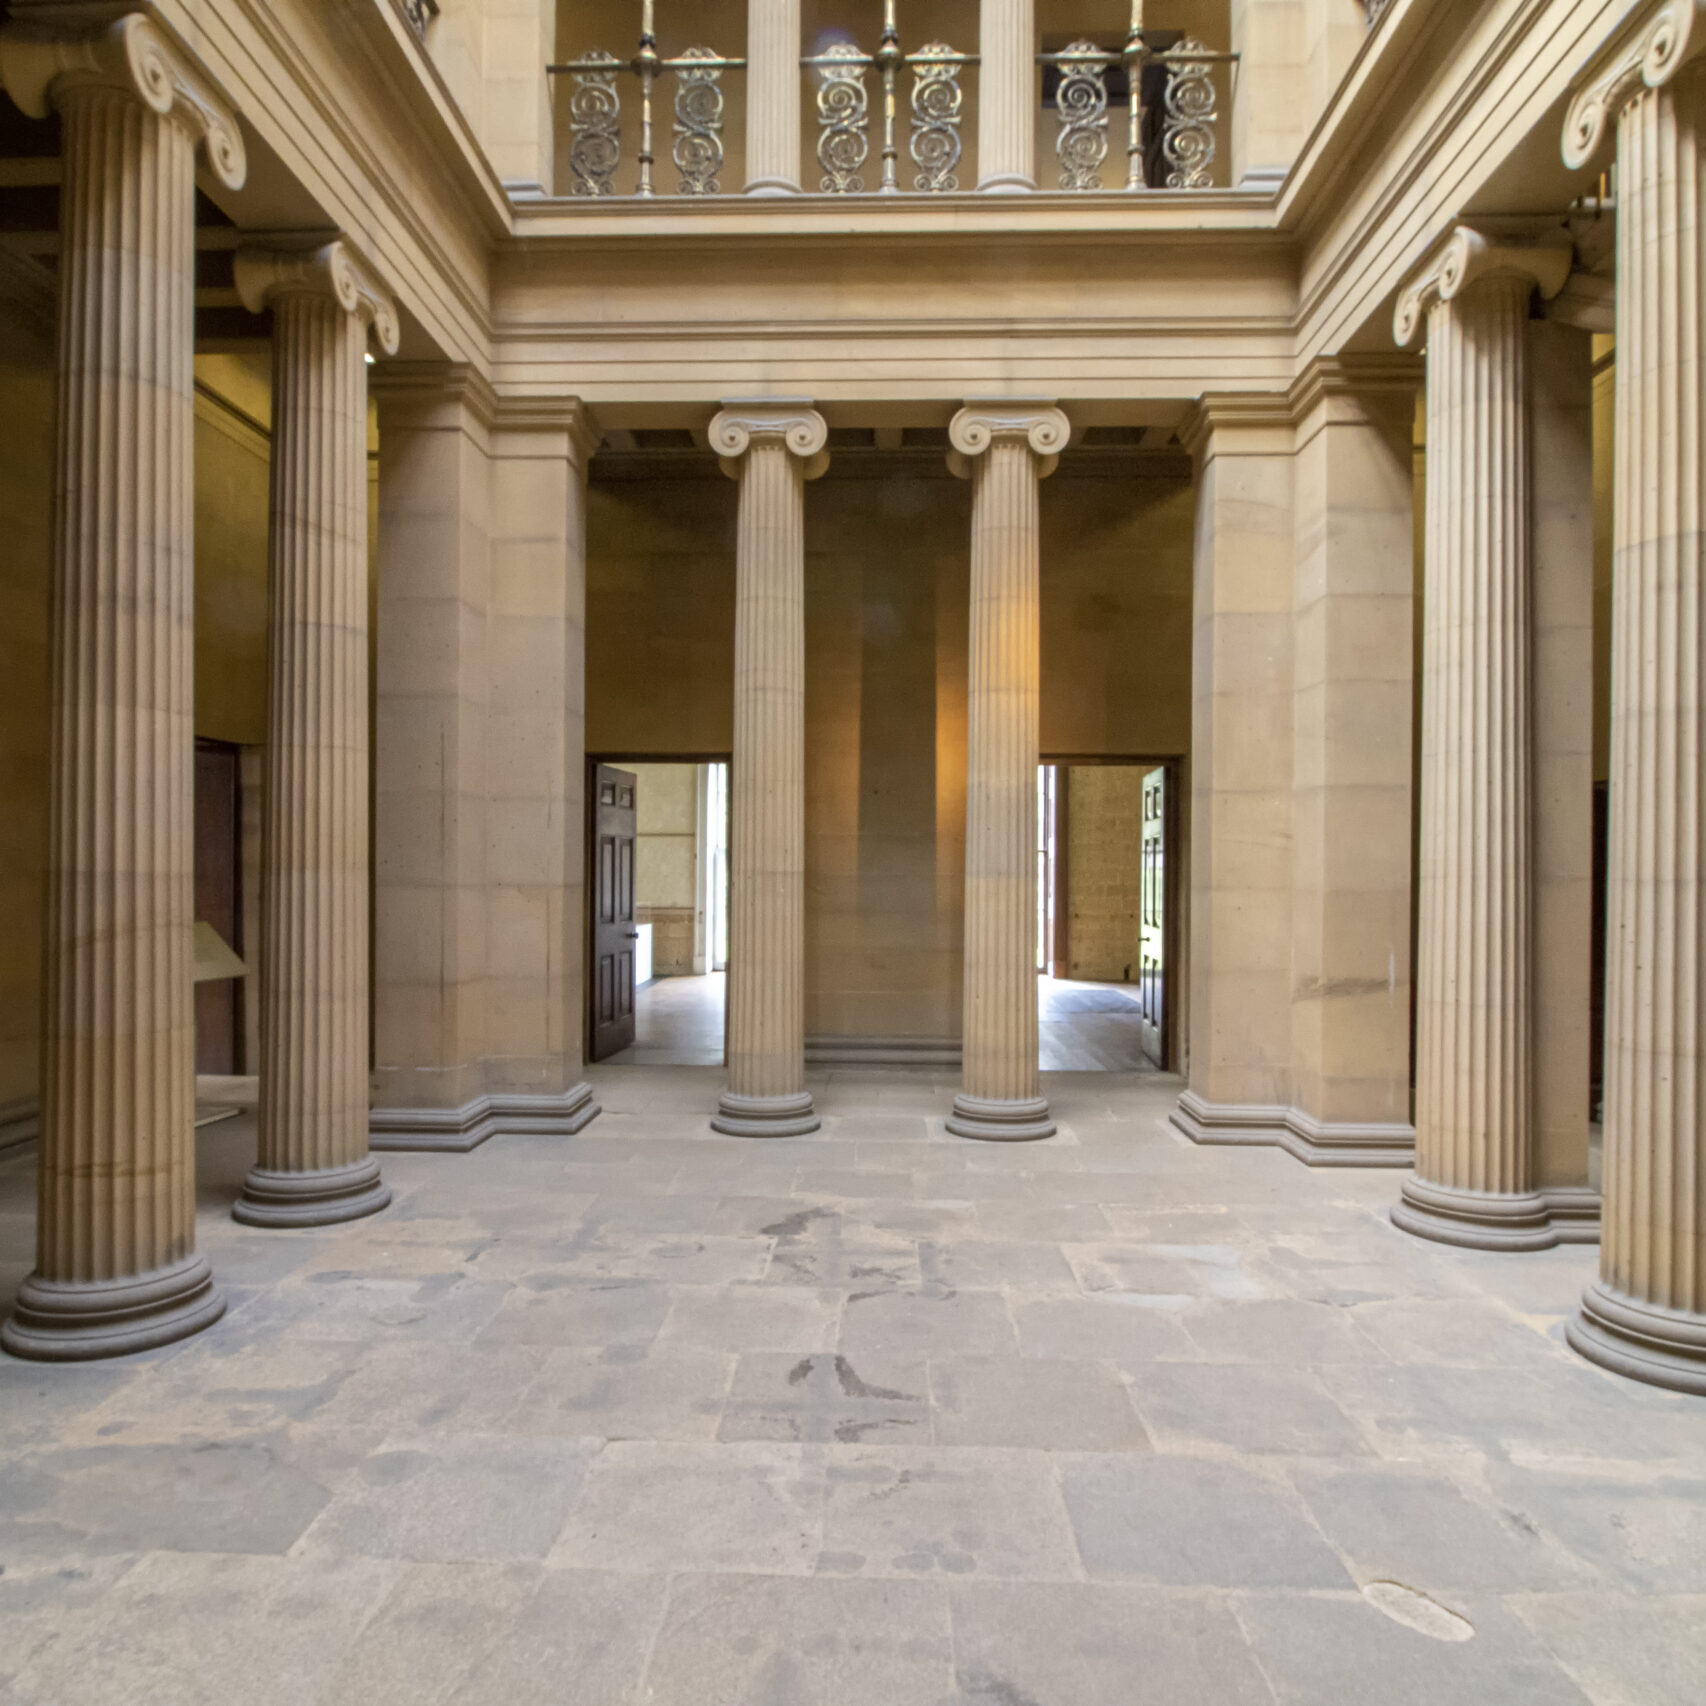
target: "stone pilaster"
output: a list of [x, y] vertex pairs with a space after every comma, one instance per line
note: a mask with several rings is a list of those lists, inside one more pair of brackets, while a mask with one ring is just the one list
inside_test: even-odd
[[1018, 1140], [1048, 1137], [1055, 1129], [1040, 1088], [1036, 956], [1036, 838], [1040, 673], [1039, 482], [1053, 470], [1070, 434], [1066, 417], [1049, 399], [970, 399], [950, 423], [951, 466], [973, 482], [970, 611], [963, 1083], [946, 1126], [965, 1138]]
[[171, 1342], [216, 1321], [225, 1305], [195, 1244], [193, 1109], [193, 338], [195, 153], [199, 144], [223, 185], [240, 188], [246, 164], [235, 118], [201, 74], [149, 20], [133, 13], [96, 35], [72, 39], [0, 36], [0, 80], [26, 114], [59, 109], [63, 130], [50, 813], [37, 1262], [0, 1337], [13, 1354], [56, 1361], [108, 1356]]
[[730, 911], [727, 1049], [728, 1085], [712, 1123], [717, 1130], [743, 1136], [790, 1136], [813, 1131], [819, 1123], [804, 1081], [803, 932], [804, 896], [804, 483], [827, 467], [827, 426], [805, 399], [729, 401], [712, 423], [710, 437], [726, 473], [739, 480], [733, 753], [731, 766]]
[[1706, 749], [1706, 507], [1700, 446], [1706, 438], [1706, 359], [1699, 332], [1706, 315], [1706, 232], [1702, 220], [1702, 180], [1706, 173], [1706, 35], [1696, 5], [1648, 7], [1573, 104], [1566, 122], [1564, 156], [1571, 167], [1595, 161], [1608, 120], [1615, 116], [1618, 176], [1611, 787], [1607, 938], [1605, 1142], [1600, 1273], [1566, 1332], [1579, 1353], [1620, 1373], [1682, 1390], [1706, 1394], [1706, 792], [1701, 788]]
[[1533, 931], [1530, 434], [1525, 359], [1529, 305], [1536, 287], [1555, 295], [1570, 270], [1570, 244], [1563, 232], [1523, 245], [1461, 226], [1400, 297], [1394, 331], [1401, 347], [1427, 334], [1427, 477], [1415, 1168], [1391, 1217], [1404, 1230], [1445, 1242], [1505, 1250], [1541, 1248], [1558, 1241], [1536, 1182], [1533, 1117]]
[[801, 35], [800, 0], [748, 0], [746, 99], [746, 193], [758, 195], [798, 194], [801, 190]]
[[269, 559], [269, 715], [263, 814], [259, 1153], [232, 1214], [247, 1224], [290, 1227], [338, 1222], [377, 1212], [391, 1197], [368, 1150], [369, 961], [369, 792], [366, 353], [370, 328], [385, 353], [396, 353], [399, 332], [393, 303], [370, 271], [342, 240], [303, 253], [244, 247], [234, 262], [237, 291], [251, 312], [273, 312], [273, 414]]
[[1036, 189], [1035, 130], [1037, 111], [1036, 35], [1034, 20], [1034, 0], [981, 0], [978, 81], [978, 191], [1019, 194]]

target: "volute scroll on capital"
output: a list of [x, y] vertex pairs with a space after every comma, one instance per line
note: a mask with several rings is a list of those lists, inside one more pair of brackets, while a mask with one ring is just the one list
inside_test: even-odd
[[32, 25], [13, 25], [0, 32], [0, 83], [28, 117], [43, 118], [77, 87], [123, 88], [160, 116], [176, 113], [188, 123], [205, 149], [209, 167], [223, 188], [236, 192], [246, 180], [246, 152], [235, 113], [202, 70], [147, 14], [129, 13], [100, 30], [81, 34], [49, 34]]
[[240, 299], [250, 312], [259, 313], [280, 296], [295, 294], [328, 297], [346, 312], [368, 321], [379, 346], [387, 356], [397, 353], [401, 333], [394, 302], [376, 272], [340, 237], [315, 248], [288, 249], [246, 244], [238, 249], [234, 261], [234, 281]]
[[1590, 62], [1585, 85], [1572, 98], [1564, 123], [1562, 146], [1563, 163], [1572, 170], [1588, 165], [1600, 151], [1608, 129], [1628, 102], [1645, 89], [1658, 89], [1672, 80], [1680, 68], [1706, 48], [1706, 30], [1698, 25], [1706, 0], [1662, 0], [1641, 10], [1631, 29], [1619, 34], [1610, 50]]
[[738, 480], [741, 462], [755, 438], [781, 438], [787, 451], [801, 462], [804, 479], [817, 479], [829, 466], [827, 421], [811, 405], [809, 399], [756, 399], [727, 402], [710, 424], [709, 440], [725, 475]]
[[1546, 300], [1556, 296], [1569, 277], [1575, 250], [1568, 232], [1557, 226], [1519, 231], [1459, 224], [1440, 248], [1400, 292], [1394, 316], [1393, 337], [1400, 348], [1407, 348], [1417, 341], [1429, 310], [1438, 303], [1451, 301], [1479, 279], [1497, 276], [1526, 278]]
[[949, 466], [961, 479], [970, 477], [971, 462], [1001, 439], [1023, 438], [1038, 460], [1038, 478], [1045, 478], [1055, 470], [1060, 452], [1066, 448], [1072, 434], [1069, 420], [1052, 398], [1015, 398], [1007, 399], [969, 399], [953, 418], [949, 427]]

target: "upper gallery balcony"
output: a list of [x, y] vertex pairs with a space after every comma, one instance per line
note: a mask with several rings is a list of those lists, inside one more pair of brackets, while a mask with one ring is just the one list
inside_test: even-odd
[[1081, 196], [1176, 195], [1230, 187], [1229, 125], [1238, 87], [1227, 1], [1063, 0], [800, 0], [797, 32], [788, 5], [769, 0], [588, 0], [558, 8], [558, 60], [549, 67], [555, 111], [555, 196], [613, 201], [801, 192], [819, 196], [915, 198], [1032, 189]]

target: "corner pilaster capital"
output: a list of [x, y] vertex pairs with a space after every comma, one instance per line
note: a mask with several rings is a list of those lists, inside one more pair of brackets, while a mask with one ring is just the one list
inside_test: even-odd
[[1573, 263], [1574, 245], [1567, 231], [1557, 225], [1527, 225], [1458, 225], [1400, 291], [1394, 318], [1394, 339], [1400, 348], [1409, 348], [1417, 341], [1429, 311], [1438, 303], [1452, 301], [1478, 280], [1498, 276], [1525, 278], [1548, 300], [1562, 289]]
[[748, 399], [725, 399], [721, 410], [711, 422], [708, 438], [726, 476], [739, 480], [742, 461], [755, 439], [780, 438], [788, 452], [801, 461], [804, 479], [817, 479], [829, 466], [827, 423], [808, 398], [756, 398]]
[[1038, 478], [1046, 478], [1056, 468], [1060, 452], [1067, 446], [1071, 434], [1070, 421], [1052, 397], [1014, 397], [1006, 398], [968, 398], [949, 425], [949, 467], [960, 478], [970, 478], [971, 463], [999, 440], [1023, 440], [1036, 457]]
[[1290, 397], [1284, 392], [1207, 393], [1196, 399], [1178, 428], [1178, 439], [1199, 469], [1232, 446], [1239, 455], [1290, 456], [1294, 449], [1293, 410]]
[[1589, 164], [1600, 151], [1607, 130], [1627, 104], [1643, 90], [1661, 88], [1706, 46], [1706, 31], [1699, 24], [1706, 0], [1658, 0], [1640, 8], [1635, 16], [1587, 66], [1585, 84], [1574, 94], [1566, 113], [1562, 138], [1562, 157], [1566, 166], [1574, 170]]
[[234, 281], [240, 300], [249, 311], [257, 314], [280, 298], [295, 295], [330, 300], [347, 313], [368, 323], [382, 352], [393, 356], [399, 347], [399, 325], [394, 301], [376, 271], [341, 238], [313, 248], [289, 248], [247, 243], [239, 248], [234, 258]]
[[536, 446], [550, 444], [552, 455], [567, 453], [567, 460], [584, 473], [603, 436], [593, 411], [578, 397], [514, 395], [498, 393], [491, 409], [494, 454], [540, 455]]
[[240, 190], [246, 178], [246, 153], [235, 113], [200, 66], [149, 16], [134, 11], [95, 31], [53, 31], [37, 25], [14, 24], [0, 32], [0, 84], [28, 117], [43, 118], [79, 87], [122, 88], [160, 116], [175, 115], [192, 129], [216, 178], [227, 190]]

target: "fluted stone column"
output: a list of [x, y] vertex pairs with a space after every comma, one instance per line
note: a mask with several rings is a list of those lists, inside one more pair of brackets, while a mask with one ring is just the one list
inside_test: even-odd
[[951, 467], [973, 482], [971, 557], [964, 984], [963, 1082], [946, 1127], [969, 1138], [1018, 1140], [1048, 1137], [1055, 1129], [1040, 1088], [1036, 956], [1036, 837], [1040, 678], [1039, 481], [1052, 472], [1070, 434], [1067, 418], [1049, 399], [970, 399], [950, 423]]
[[1524, 247], [1460, 226], [1432, 263], [1401, 294], [1395, 324], [1397, 342], [1408, 346], [1427, 324], [1427, 448], [1423, 728], [1417, 1008], [1416, 1165], [1391, 1216], [1406, 1231], [1445, 1242], [1501, 1250], [1541, 1248], [1558, 1241], [1535, 1179], [1532, 1034], [1532, 841], [1529, 423], [1525, 368], [1526, 326], [1534, 289], [1555, 295], [1569, 272], [1570, 244], [1565, 235]]
[[343, 241], [308, 252], [240, 249], [234, 266], [238, 293], [252, 312], [273, 311], [273, 424], [270, 519], [269, 714], [263, 818], [259, 1156], [232, 1211], [242, 1223], [271, 1226], [322, 1225], [372, 1214], [391, 1201], [368, 1150], [369, 964], [369, 794], [366, 351], [370, 326], [383, 350], [394, 354], [399, 338], [394, 306], [371, 272]]
[[227, 188], [241, 187], [246, 163], [235, 119], [199, 71], [142, 15], [128, 15], [97, 35], [71, 40], [0, 38], [0, 80], [26, 114], [58, 109], [62, 123], [58, 463], [52, 617], [53, 697], [37, 1260], [0, 1339], [13, 1354], [55, 1360], [109, 1356], [171, 1342], [216, 1321], [225, 1305], [195, 1244], [193, 998], [193, 334], [195, 149], [205, 144], [209, 168]]
[[827, 426], [805, 399], [729, 401], [712, 423], [710, 437], [725, 472], [739, 480], [733, 753], [731, 768], [730, 899], [727, 1048], [728, 1084], [712, 1126], [742, 1136], [791, 1136], [816, 1130], [819, 1124], [804, 1078], [803, 916], [804, 912], [804, 482], [827, 468]]
[[1564, 158], [1572, 166], [1595, 161], [1607, 120], [1616, 115], [1618, 178], [1612, 681], [1603, 1200], [1600, 1273], [1566, 1332], [1579, 1353], [1620, 1373], [1681, 1390], [1706, 1394], [1706, 721], [1706, 355], [1699, 332], [1706, 319], [1706, 233], [1702, 221], [1702, 179], [1706, 172], [1706, 65], [1694, 57], [1706, 43], [1696, 7], [1650, 8], [1570, 108]]
[[980, 15], [978, 90], [978, 191], [1020, 193], [1036, 190], [1035, 140], [1037, 90], [1034, 0], [982, 0]]
[[749, 0], [746, 87], [746, 193], [758, 195], [798, 194], [801, 190], [801, 43], [800, 0]]

